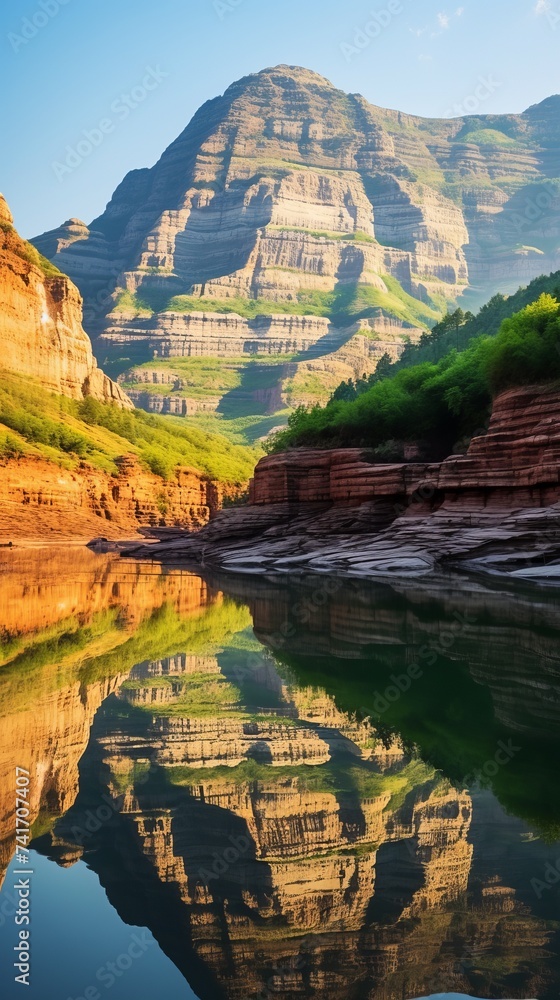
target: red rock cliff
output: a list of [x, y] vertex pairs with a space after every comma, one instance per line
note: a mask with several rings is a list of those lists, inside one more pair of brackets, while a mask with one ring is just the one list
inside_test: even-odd
[[560, 578], [560, 392], [556, 384], [511, 389], [496, 397], [488, 433], [473, 439], [466, 455], [456, 455], [439, 464], [375, 464], [366, 449], [306, 450], [282, 453], [264, 458], [256, 468], [248, 506], [223, 512], [194, 539], [164, 543], [150, 549], [151, 558], [182, 558], [245, 573], [313, 571], [363, 577], [424, 575], [439, 565], [468, 565], [479, 570], [515, 573], [529, 578]]
[[508, 390], [496, 397], [488, 432], [473, 439], [466, 455], [452, 456], [439, 465], [409, 464], [387, 465], [372, 464], [365, 449], [301, 450], [273, 455], [261, 460], [257, 466], [251, 488], [251, 502], [256, 505], [317, 502], [355, 506], [378, 499], [397, 498], [422, 499], [432, 507], [441, 505], [442, 500], [468, 496], [484, 508], [490, 502], [512, 508], [548, 506], [560, 500], [560, 391], [557, 386], [543, 385]]
[[82, 327], [82, 299], [75, 285], [64, 275], [51, 266], [44, 270], [37, 250], [20, 238], [13, 226], [12, 216], [4, 198], [0, 194], [0, 363], [3, 368], [38, 379], [44, 387], [56, 393], [78, 399], [90, 396], [102, 401], [111, 401], [124, 408], [133, 408], [131, 402], [122, 390], [97, 367], [89, 338]]
[[235, 488], [214, 481], [193, 469], [180, 468], [171, 480], [165, 481], [142, 468], [134, 456], [124, 456], [119, 462], [119, 472], [116, 476], [86, 465], [74, 471], [63, 469], [52, 463], [29, 458], [0, 460], [0, 542], [20, 538], [72, 538], [86, 540], [99, 535], [114, 539], [132, 536], [140, 527], [179, 526], [188, 529], [200, 528], [221, 508], [223, 496], [235, 492]]

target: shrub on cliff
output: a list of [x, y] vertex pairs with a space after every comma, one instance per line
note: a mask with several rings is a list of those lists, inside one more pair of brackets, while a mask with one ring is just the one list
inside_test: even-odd
[[400, 371], [392, 377], [382, 379], [354, 400], [334, 399], [325, 407], [299, 408], [290, 418], [288, 428], [276, 435], [268, 449], [273, 452], [292, 447], [342, 447], [361, 446], [377, 448], [389, 441], [428, 441], [430, 457], [437, 459], [449, 453], [457, 441], [478, 432], [485, 426], [490, 413], [493, 395], [509, 387], [560, 379], [560, 305], [551, 295], [543, 294], [539, 299], [503, 323], [496, 337], [481, 337], [459, 354], [455, 349], [437, 363], [426, 362]]

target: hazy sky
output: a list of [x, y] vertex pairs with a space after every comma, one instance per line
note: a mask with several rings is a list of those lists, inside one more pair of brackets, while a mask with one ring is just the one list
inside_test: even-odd
[[[224, 91], [231, 82], [248, 73], [283, 62], [312, 68], [348, 92], [360, 93], [376, 104], [430, 117], [470, 113], [519, 112], [559, 90], [560, 0], [362, 0], [64, 0], [14, 0], [3, 3], [0, 15], [1, 134], [2, 142], [0, 186], [11, 205], [19, 232], [28, 237], [54, 227], [72, 215], [90, 222], [103, 208], [128, 169], [152, 165], [204, 101]], [[71, 169], [60, 170], [70, 152], [104, 120], [105, 131], [92, 132], [99, 144], [82, 158], [74, 152]]]

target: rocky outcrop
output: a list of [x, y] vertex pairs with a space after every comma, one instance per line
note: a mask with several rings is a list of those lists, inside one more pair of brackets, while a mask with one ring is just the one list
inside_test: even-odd
[[266, 457], [256, 468], [249, 507], [222, 513], [194, 542], [178, 538], [153, 548], [150, 555], [160, 558], [200, 559], [237, 572], [263, 572], [272, 569], [285, 573], [305, 570], [359, 576], [424, 575], [442, 564], [465, 564], [492, 571], [508, 571], [531, 578], [553, 578], [560, 574], [560, 397], [557, 386], [544, 385], [510, 390], [496, 397], [488, 432], [472, 440], [466, 455], [456, 455], [439, 464], [377, 465], [365, 449], [344, 449], [336, 451], [297, 451]]
[[96, 365], [89, 338], [82, 327], [81, 296], [72, 282], [41, 257], [33, 247], [20, 238], [13, 226], [13, 219], [4, 199], [0, 194], [0, 295], [2, 302], [0, 321], [1, 364], [3, 368], [36, 379], [50, 391], [77, 399], [88, 396], [126, 408], [132, 408], [132, 404], [120, 387], [109, 379]]
[[[343, 1000], [351, 980], [369, 1000], [428, 994], [434, 987], [509, 995], [500, 985], [506, 974], [487, 968], [483, 956], [494, 953], [497, 940], [509, 974], [522, 936], [524, 965], [515, 965], [527, 995], [538, 995], [534, 962], [551, 939], [553, 927], [525, 903], [527, 874], [543, 867], [546, 849], [536, 840], [533, 859], [527, 857], [520, 824], [494, 807], [493, 825], [481, 826], [480, 806], [467, 790], [454, 788], [401, 753], [384, 774], [377, 770], [377, 755], [360, 769], [361, 782], [339, 787], [348, 763], [342, 740], [333, 752], [334, 766], [275, 768], [275, 759], [247, 777], [234, 765], [238, 733], [227, 725], [238, 710], [235, 706], [222, 721], [222, 761], [231, 760], [230, 768], [215, 769], [214, 758], [177, 768], [176, 729], [146, 732], [137, 715], [97, 718], [81, 769], [81, 799], [57, 825], [47, 852], [62, 865], [83, 843], [113, 906], [133, 923], [146, 923], [199, 996], [239, 999], [272, 990], [284, 1000], [313, 990], [329, 1000]], [[345, 661], [357, 640], [356, 615], [362, 608], [364, 628], [372, 615], [387, 634], [378, 638], [386, 651], [396, 634], [387, 604], [373, 598], [366, 614], [363, 601], [337, 601], [341, 616], [331, 607], [332, 632], [314, 619], [309, 628], [327, 644], [344, 640], [340, 630], [348, 613]], [[292, 685], [291, 694], [314, 717], [313, 728], [329, 723], [353, 726], [324, 690]], [[79, 840], [86, 816], [99, 799], [99, 774], [110, 775], [103, 802], [113, 800], [115, 810], [108, 829]], [[253, 588], [257, 629], [268, 615], [277, 620], [293, 608], [295, 593], [263, 597]], [[146, 676], [164, 676], [196, 665], [174, 660], [133, 671]], [[504, 858], [496, 853], [494, 832], [509, 843]], [[364, 632], [361, 638], [371, 659], [372, 637]], [[307, 650], [313, 659], [316, 651], [311, 634]], [[303, 631], [289, 641], [294, 651]], [[151, 760], [150, 779], [141, 770]], [[420, 613], [418, 626], [426, 625], [426, 614]], [[550, 971], [541, 959], [542, 976]]]
[[[321, 338], [336, 335], [352, 294], [359, 295], [377, 333], [384, 314], [397, 318], [412, 307], [424, 328], [437, 317], [443, 298], [451, 302], [473, 287], [481, 304], [495, 290], [505, 291], [559, 266], [560, 189], [552, 177], [558, 177], [560, 98], [555, 97], [519, 115], [427, 120], [373, 106], [359, 95], [345, 95], [316, 73], [300, 68], [280, 65], [237, 81], [221, 96], [205, 104], [152, 168], [132, 171], [118, 187], [104, 213], [87, 227], [75, 218], [33, 242], [79, 285], [86, 302], [86, 324], [103, 358], [127, 343], [165, 357], [201, 355], [228, 356], [235, 351], [279, 353], [309, 349]], [[315, 311], [317, 304], [329, 305], [335, 320], [279, 314], [284, 306], [291, 312]], [[266, 318], [248, 321], [235, 314], [239, 301], [257, 303]], [[220, 314], [204, 312], [209, 302], [222, 310]], [[174, 296], [190, 296], [179, 305]]]
[[[117, 472], [112, 474], [89, 463], [68, 458], [64, 468], [26, 448], [23, 456], [5, 449], [0, 459], [0, 538], [4, 541], [25, 537], [71, 537], [90, 540], [95, 534], [115, 538], [136, 533], [139, 527], [181, 525], [190, 529], [201, 527], [220, 509], [224, 496], [235, 496], [240, 487], [220, 483], [188, 466], [178, 468], [168, 481], [153, 474], [133, 454], [116, 457]], [[119, 385], [111, 380], [97, 367], [90, 341], [81, 324], [81, 296], [72, 282], [16, 234], [5, 200], [0, 195], [0, 295], [3, 303], [0, 318], [1, 369], [16, 374], [31, 399], [33, 383], [55, 394], [81, 400], [88, 397], [131, 410], [134, 404]], [[77, 220], [70, 220], [71, 235], [79, 240], [82, 226]]]
[[[298, 67], [280, 66], [239, 80], [221, 97], [207, 103], [152, 169], [132, 171], [117, 189], [106, 211], [86, 229], [75, 219], [35, 240], [42, 251], [65, 262], [65, 270], [83, 280], [89, 303], [96, 287], [106, 279], [108, 292], [119, 284], [131, 290], [153, 287], [226, 298], [232, 295], [282, 300], [305, 288], [333, 289], [336, 281], [364, 281], [379, 286], [377, 275], [393, 274], [415, 295], [443, 286], [451, 294], [469, 281], [469, 258], [478, 283], [493, 256], [485, 241], [488, 220], [502, 214], [509, 220], [510, 237], [501, 250], [511, 258], [520, 241], [510, 204], [523, 206], [522, 187], [559, 174], [552, 167], [557, 148], [548, 137], [558, 133], [558, 97], [518, 115], [483, 117], [480, 134], [469, 119], [422, 119], [372, 106], [360, 95], [346, 96], [319, 75]], [[539, 229], [527, 214], [524, 230]], [[343, 239], [357, 234], [365, 239], [349, 244]], [[94, 273], [85, 273], [89, 259]], [[543, 261], [534, 264], [542, 274]], [[551, 206], [557, 202], [551, 188]]]
[[62, 469], [53, 463], [31, 458], [0, 459], [0, 541], [22, 538], [70, 538], [87, 541], [98, 535], [113, 539], [134, 536], [140, 528], [172, 526], [193, 530], [205, 525], [221, 508], [224, 497], [235, 498], [241, 487], [218, 482], [194, 469], [179, 468], [169, 480], [164, 480], [145, 469], [134, 455], [126, 455], [117, 461], [118, 474], [111, 474], [83, 463], [76, 470]]

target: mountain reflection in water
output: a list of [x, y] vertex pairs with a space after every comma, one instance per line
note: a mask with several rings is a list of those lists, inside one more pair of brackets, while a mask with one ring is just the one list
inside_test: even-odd
[[[202, 1000], [314, 997], [330, 1000], [402, 1000], [447, 991], [491, 998], [556, 998], [560, 993], [558, 889], [550, 874], [560, 857], [560, 806], [557, 792], [560, 665], [558, 594], [520, 589], [507, 591], [458, 578], [394, 588], [316, 578], [293, 583], [209, 578], [78, 550], [30, 549], [4, 554], [0, 568], [1, 647], [0, 694], [0, 862], [4, 871], [14, 853], [14, 767], [30, 769], [34, 848], [65, 868], [83, 858], [123, 922], [147, 928]], [[53, 953], [53, 999], [59, 957]]]

